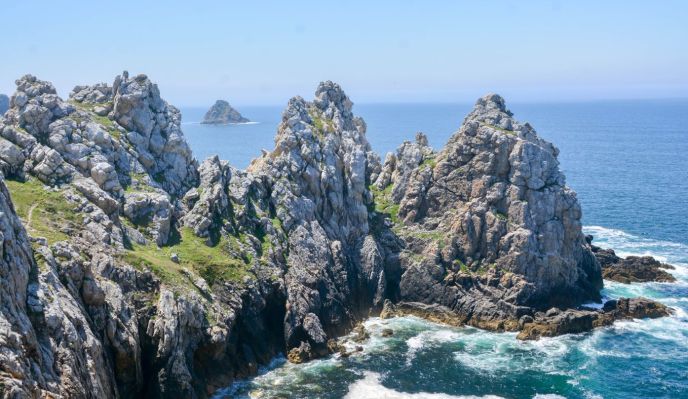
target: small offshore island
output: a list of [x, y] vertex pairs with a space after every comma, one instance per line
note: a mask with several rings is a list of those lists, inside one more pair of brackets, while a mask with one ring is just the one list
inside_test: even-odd
[[222, 100], [217, 100], [213, 106], [208, 110], [203, 119], [202, 124], [220, 124], [243, 123], [251, 122], [250, 120], [244, 117], [226, 101]]
[[[371, 338], [361, 322], [374, 315], [384, 318], [412, 315], [456, 326], [466, 325], [497, 332], [514, 331], [522, 341], [586, 331], [631, 318], [656, 318], [671, 315], [671, 308], [646, 298], [623, 298], [602, 302], [603, 275], [618, 281], [671, 281], [670, 266], [649, 258], [625, 258], [592, 245], [592, 237], [582, 234], [580, 203], [558, 166], [559, 149], [539, 136], [530, 124], [517, 121], [498, 94], [482, 96], [443, 149], [435, 152], [421, 133], [381, 160], [367, 141], [365, 120], [352, 114], [352, 102], [336, 82], [321, 82], [311, 102], [297, 96], [289, 100], [277, 132], [274, 150], [257, 158], [243, 171], [214, 156], [198, 164], [183, 136], [180, 112], [161, 98], [158, 88], [146, 75], [129, 76], [126, 71], [110, 85], [77, 86], [66, 101], [59, 97], [53, 85], [29, 74], [17, 80], [9, 111], [0, 120], [0, 231], [3, 241], [0, 271], [0, 396], [106, 398], [130, 397], [205, 398], [238, 379], [253, 375], [281, 352], [294, 364], [332, 355], [351, 356], [339, 338], [352, 332], [360, 342]], [[203, 122], [247, 121], [225, 102], [218, 101]]]

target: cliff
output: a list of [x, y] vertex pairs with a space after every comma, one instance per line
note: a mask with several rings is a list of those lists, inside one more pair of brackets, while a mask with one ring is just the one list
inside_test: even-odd
[[311, 102], [297, 96], [289, 101], [278, 128], [274, 150], [254, 160], [245, 171], [215, 157], [196, 163], [180, 129], [180, 112], [161, 98], [158, 88], [144, 75], [130, 76], [125, 72], [109, 84], [76, 87], [66, 102], [57, 95], [53, 86], [30, 75], [20, 78], [8, 112], [0, 121], [0, 229], [3, 239], [0, 285], [3, 300], [0, 312], [0, 391], [1, 397], [204, 397], [237, 379], [254, 373], [280, 351], [297, 363], [339, 350], [334, 340], [364, 318], [383, 311], [387, 316], [425, 311], [425, 316], [496, 330], [522, 330], [524, 338], [573, 332], [637, 315], [656, 317], [668, 313], [661, 305], [637, 301], [610, 304], [597, 315], [572, 307], [600, 296], [600, 267], [580, 230], [580, 208], [557, 166], [557, 149], [538, 137], [529, 125], [515, 122], [498, 95], [482, 98], [444, 149], [435, 154], [422, 134], [387, 157], [383, 166], [367, 141], [365, 122], [352, 113], [352, 103], [337, 83], [321, 82]]
[[213, 106], [208, 110], [203, 119], [202, 124], [219, 124], [242, 123], [249, 122], [249, 119], [245, 118], [226, 101], [222, 100], [217, 100]]
[[530, 125], [518, 123], [506, 108], [503, 99], [495, 94], [478, 99], [475, 107], [441, 151], [435, 153], [430, 150], [424, 137], [419, 135], [416, 143], [406, 143], [386, 161], [381, 176], [375, 184], [379, 204], [389, 204], [390, 218], [397, 220], [395, 230], [407, 245], [401, 256], [403, 273], [400, 285], [399, 299], [414, 302], [436, 303], [449, 307], [468, 323], [484, 328], [515, 329], [521, 316], [531, 314], [533, 309], [545, 309], [555, 306], [566, 307], [598, 299], [602, 283], [600, 268], [581, 230], [581, 210], [574, 193], [567, 187], [557, 161], [558, 150], [551, 144], [539, 138]]

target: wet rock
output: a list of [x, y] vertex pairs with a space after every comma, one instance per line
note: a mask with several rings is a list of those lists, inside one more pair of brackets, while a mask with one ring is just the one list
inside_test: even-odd
[[380, 315], [381, 319], [387, 319], [395, 317], [414, 316], [438, 323], [456, 326], [460, 326], [465, 324], [465, 319], [460, 318], [449, 308], [435, 304], [426, 304], [418, 302], [400, 302], [395, 304], [388, 300], [386, 300], [382, 311]]
[[[670, 273], [666, 271], [676, 269], [671, 265], [663, 263], [650, 256], [629, 256], [625, 258], [620, 257], [611, 249], [603, 249], [593, 245], [591, 247], [602, 268], [602, 275], [604, 279], [615, 281], [626, 284], [638, 282], [675, 282], [676, 278]], [[587, 239], [591, 242], [593, 237], [588, 235]]]
[[295, 364], [299, 364], [308, 361], [311, 357], [311, 348], [309, 342], [301, 342], [300, 346], [291, 349], [288, 353], [287, 357], [290, 362]]
[[381, 333], [381, 336], [384, 337], [389, 337], [394, 335], [394, 331], [392, 329], [388, 328], [384, 328]]
[[538, 316], [533, 320], [525, 320], [517, 339], [528, 340], [589, 331], [597, 327], [607, 326], [618, 320], [640, 318], [657, 318], [671, 315], [671, 309], [661, 303], [644, 298], [623, 298], [616, 300], [607, 301], [602, 310], [580, 310], [570, 309]]
[[358, 324], [353, 330], [351, 339], [353, 342], [360, 343], [365, 341], [369, 339], [370, 335], [363, 324]]

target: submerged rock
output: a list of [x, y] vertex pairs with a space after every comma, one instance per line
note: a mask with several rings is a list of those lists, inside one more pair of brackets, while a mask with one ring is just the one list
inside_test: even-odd
[[208, 110], [203, 119], [202, 124], [218, 124], [241, 123], [249, 122], [250, 120], [244, 117], [230, 105], [227, 101], [221, 100], [217, 100], [215, 104]]

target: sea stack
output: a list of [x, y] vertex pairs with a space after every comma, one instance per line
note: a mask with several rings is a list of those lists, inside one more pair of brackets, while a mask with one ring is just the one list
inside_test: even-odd
[[8, 96], [4, 94], [0, 94], [0, 116], [2, 116], [9, 108], [9, 98]]
[[213, 106], [208, 111], [205, 115], [202, 124], [218, 124], [241, 123], [249, 122], [250, 120], [244, 117], [226, 101], [222, 100], [217, 100]]

